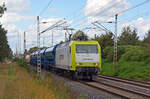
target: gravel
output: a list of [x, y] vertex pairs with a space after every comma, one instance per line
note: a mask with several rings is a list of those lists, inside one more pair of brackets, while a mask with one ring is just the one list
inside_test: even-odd
[[70, 86], [72, 91], [75, 92], [81, 96], [87, 97], [85, 98], [88, 99], [124, 99], [118, 96], [113, 95], [113, 94], [108, 93], [101, 90], [96, 89], [80, 83], [79, 82], [68, 79], [54, 74], [51, 74], [51, 77], [56, 80], [60, 81], [64, 81], [66, 85]]
[[[71, 92], [72, 92], [76, 93], [74, 94], [77, 95], [82, 98], [83, 97], [85, 97], [87, 99], [124, 99], [124, 98], [117, 96], [113, 94], [111, 94], [107, 92], [105, 92], [101, 90], [96, 89], [80, 83], [76, 81], [74, 81], [68, 78], [57, 75], [55, 73], [51, 73], [51, 78], [58, 81], [63, 82], [68, 86], [70, 86], [71, 90]], [[47, 75], [48, 73], [48, 71], [42, 70], [41, 77], [42, 75], [42, 77]], [[29, 65], [31, 71], [35, 71], [36, 69], [36, 67]]]
[[[95, 80], [99, 82], [105, 83], [106, 84], [111, 85], [125, 89], [138, 92], [142, 92], [148, 94], [150, 94], [150, 89], [149, 88], [145, 88], [133, 85], [129, 84], [116, 81], [103, 78], [99, 77], [95, 77], [97, 78]], [[142, 97], [140, 95], [139, 93], [139, 97]]]

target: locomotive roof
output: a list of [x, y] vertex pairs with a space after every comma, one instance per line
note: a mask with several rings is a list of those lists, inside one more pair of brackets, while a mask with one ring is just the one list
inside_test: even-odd
[[70, 44], [70, 42], [64, 42], [60, 44], [59, 43], [58, 47], [65, 47], [65, 46]]
[[96, 41], [72, 41], [71, 40], [70, 45], [75, 44], [98, 44], [98, 42]]
[[68, 45], [71, 45], [73, 43], [87, 43], [85, 42], [91, 43], [89, 42], [94, 43], [98, 41], [66, 41], [68, 42], [64, 42], [60, 44], [59, 43], [59, 47], [64, 47]]

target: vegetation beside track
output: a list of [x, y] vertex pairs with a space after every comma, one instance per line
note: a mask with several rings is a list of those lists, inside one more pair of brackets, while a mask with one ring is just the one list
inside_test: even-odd
[[31, 99], [29, 98], [34, 99], [32, 98], [37, 99], [57, 99], [57, 98], [52, 90], [53, 89], [50, 89], [48, 85], [44, 85], [39, 82], [42, 80], [35, 79], [34, 75], [29, 74], [24, 68], [20, 67], [17, 63], [13, 62], [14, 63], [6, 64], [0, 64], [0, 86], [1, 84], [0, 93], [0, 98], [3, 99], [22, 99], [20, 98]]
[[29, 69], [28, 65], [22, 60], [20, 59], [16, 59], [11, 63], [12, 62], [6, 63], [0, 63], [0, 86], [1, 84], [0, 93], [0, 99], [16, 99], [20, 98], [31, 99], [71, 99], [80, 99], [80, 98], [84, 99], [83, 97], [72, 91], [71, 91], [70, 87], [69, 87], [62, 82], [52, 79], [51, 80], [50, 73], [48, 75], [40, 77], [41, 78], [37, 77], [37, 76], [36, 72]]
[[[27, 73], [28, 71], [28, 73], [31, 77], [29, 78], [32, 78], [33, 82], [37, 83], [39, 86], [42, 86], [47, 88], [52, 91], [52, 92], [56, 98], [61, 99], [84, 99], [84, 97], [83, 96], [78, 94], [75, 92], [71, 90], [69, 86], [65, 85], [63, 81], [61, 82], [51, 78], [51, 74], [49, 72], [48, 75], [44, 76], [39, 77], [41, 78], [37, 77], [37, 76], [36, 72], [31, 70], [30, 69], [26, 62], [25, 62], [21, 59], [16, 58], [16, 59], [13, 60], [18, 63], [21, 68], [22, 66], [22, 70], [23, 68]], [[50, 99], [45, 96], [45, 98], [44, 99]], [[47, 93], [46, 91], [45, 95]], [[54, 98], [49, 98], [52, 99]], [[42, 99], [44, 98], [40, 98]]]
[[102, 71], [101, 73], [105, 75], [115, 75], [119, 77], [124, 78], [138, 80], [150, 80], [150, 58], [147, 52], [143, 50], [143, 48], [139, 46], [120, 46], [119, 48], [118, 46], [119, 59], [116, 72], [114, 72], [113, 59], [113, 47], [106, 47], [104, 50], [104, 55], [105, 59], [101, 59], [103, 60], [102, 63]]
[[13, 61], [18, 63], [19, 65], [20, 66], [24, 68], [25, 70], [29, 71], [29, 68], [27, 64], [24, 60], [18, 58], [14, 58], [14, 60]]

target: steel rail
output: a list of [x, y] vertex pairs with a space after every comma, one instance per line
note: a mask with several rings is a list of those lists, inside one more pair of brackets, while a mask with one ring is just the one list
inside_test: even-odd
[[[101, 90], [105, 92], [107, 92], [114, 95], [127, 99], [129, 99], [131, 98], [125, 95], [121, 95], [108, 89], [98, 87], [94, 85], [87, 83], [88, 82], [78, 80], [79, 83], [83, 84], [96, 89]], [[98, 81], [98, 83], [99, 83], [99, 82]], [[107, 84], [107, 86], [108, 86], [108, 85]]]
[[[98, 82], [99, 83], [106, 85], [106, 86], [110, 86], [110, 87], [117, 88], [117, 89], [123, 90], [127, 92], [129, 92], [137, 95], [141, 95], [145, 97], [148, 97], [148, 99], [150, 99], [150, 94], [144, 93], [143, 92], [139, 92], [139, 91], [133, 91], [133, 90], [126, 89], [118, 86], [114, 86], [114, 85], [107, 84], [102, 82]], [[97, 82], [97, 81], [96, 81]]]
[[98, 77], [111, 80], [122, 82], [127, 83], [133, 85], [142, 87], [148, 89], [149, 88], [150, 90], [150, 83], [142, 82], [128, 79], [120, 78], [112, 76], [99, 75], [96, 77]]
[[148, 97], [150, 99], [150, 93], [146, 93], [133, 90], [121, 87], [114, 85], [107, 84], [103, 82], [99, 81], [96, 81], [96, 82], [106, 85], [110, 86], [114, 88], [118, 88], [118, 89], [122, 90], [133, 93], [139, 95], [143, 95], [141, 96]]

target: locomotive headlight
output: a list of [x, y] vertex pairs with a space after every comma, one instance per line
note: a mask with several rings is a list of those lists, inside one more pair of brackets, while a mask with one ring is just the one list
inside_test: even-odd
[[96, 63], [96, 66], [98, 66], [98, 63]]
[[78, 62], [77, 65], [80, 65]]

